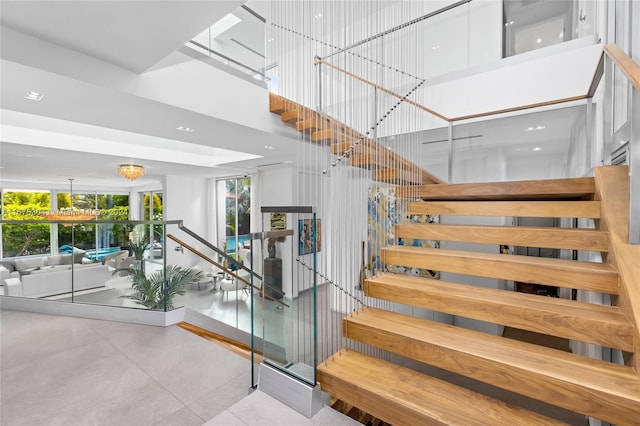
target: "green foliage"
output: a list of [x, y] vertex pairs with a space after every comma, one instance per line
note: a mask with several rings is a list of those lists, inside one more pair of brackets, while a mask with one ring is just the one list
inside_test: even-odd
[[[3, 224], [2, 232], [3, 242], [3, 252], [5, 257], [13, 257], [48, 253], [50, 249], [50, 224]], [[42, 220], [41, 212], [50, 210], [50, 198], [49, 193], [27, 192], [4, 192], [3, 216], [4, 220]]]
[[67, 208], [71, 208], [71, 199], [69, 194], [67, 193], [58, 193], [57, 196], [57, 203], [58, 209]]
[[162, 270], [155, 272], [147, 277], [143, 270], [137, 269], [131, 271], [133, 294], [121, 297], [128, 298], [149, 309], [156, 310], [164, 310], [166, 305], [166, 310], [173, 309], [173, 299], [175, 295], [183, 295], [185, 292], [184, 286], [190, 284], [194, 284], [204, 278], [204, 272], [200, 270], [192, 268], [185, 268], [174, 265], [168, 265], [166, 269], [166, 286], [164, 286], [165, 278]]

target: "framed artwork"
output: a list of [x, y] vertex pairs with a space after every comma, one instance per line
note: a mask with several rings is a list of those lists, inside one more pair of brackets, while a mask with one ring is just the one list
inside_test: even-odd
[[286, 229], [286, 213], [270, 213], [270, 222], [271, 230], [282, 230]]
[[[298, 229], [299, 241], [299, 247], [298, 254], [303, 255], [313, 253], [313, 240], [314, 228], [313, 219], [302, 219], [298, 221], [299, 223]], [[316, 224], [315, 228], [316, 236], [316, 242], [317, 252], [321, 251], [321, 220], [316, 218]]]

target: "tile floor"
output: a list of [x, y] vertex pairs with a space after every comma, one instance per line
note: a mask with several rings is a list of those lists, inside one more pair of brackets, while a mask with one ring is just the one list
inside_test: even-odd
[[175, 326], [161, 327], [0, 310], [0, 424], [7, 426], [63, 425], [68, 426], [101, 425], [127, 426], [152, 425], [358, 425], [354, 421], [325, 406], [312, 420], [306, 418], [260, 391], [248, 394], [251, 381], [249, 360]]

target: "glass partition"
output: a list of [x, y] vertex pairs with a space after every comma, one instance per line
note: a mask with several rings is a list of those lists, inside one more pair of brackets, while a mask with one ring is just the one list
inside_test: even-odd
[[[33, 218], [25, 220], [1, 220], [3, 256], [0, 269], [3, 295], [59, 301], [167, 311], [179, 306], [176, 302], [176, 296], [184, 290], [185, 286], [200, 278], [199, 274], [190, 270], [176, 270], [167, 265], [163, 248], [159, 249], [149, 243], [149, 232], [157, 232], [163, 241], [167, 222], [147, 221], [89, 220], [87, 216], [95, 216], [97, 210], [89, 209], [45, 210], [34, 213]], [[117, 214], [107, 209], [105, 215]]]
[[187, 46], [223, 63], [231, 68], [244, 72], [259, 80], [268, 80], [265, 73], [265, 19], [249, 8], [243, 5], [227, 15], [188, 42]]
[[264, 231], [257, 235], [258, 241], [253, 243], [262, 249], [256, 253], [262, 267], [263, 285], [253, 311], [255, 337], [261, 337], [263, 361], [307, 383], [315, 385], [317, 358], [317, 293], [316, 258], [320, 245], [321, 226], [311, 208], [280, 208], [262, 207], [262, 226]]

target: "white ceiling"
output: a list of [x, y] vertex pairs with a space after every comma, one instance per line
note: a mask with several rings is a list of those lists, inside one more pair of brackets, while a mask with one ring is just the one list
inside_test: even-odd
[[176, 50], [187, 41], [224, 16], [244, 4], [243, 0], [187, 1], [48, 1], [2, 1], [2, 25], [74, 50], [139, 73], [143, 72]]
[[[248, 172], [263, 164], [272, 164], [290, 160], [291, 150], [284, 146], [288, 139], [281, 134], [267, 133], [185, 109], [139, 97], [40, 68], [6, 60], [3, 54], [1, 102], [0, 182], [6, 187], [15, 182], [25, 182], [29, 185], [59, 187], [68, 183], [67, 178], [75, 178], [77, 186], [116, 187], [159, 185], [163, 175], [222, 176]], [[141, 72], [156, 64], [205, 28], [240, 5], [243, 1], [6, 1], [2, 0], [1, 27], [32, 35], [127, 69]], [[141, 162], [148, 170], [147, 175], [135, 182], [126, 181], [115, 173], [116, 165], [125, 162]], [[153, 156], [152, 149], [172, 146], [173, 154], [161, 160]], [[46, 95], [40, 103], [27, 100], [23, 96], [33, 89]], [[194, 128], [197, 132], [187, 133], [176, 130], [179, 125]], [[226, 154], [235, 154], [234, 164], [216, 165], [231, 160]], [[272, 145], [276, 150], [265, 150], [264, 145]], [[187, 159], [190, 151], [193, 162]]]

